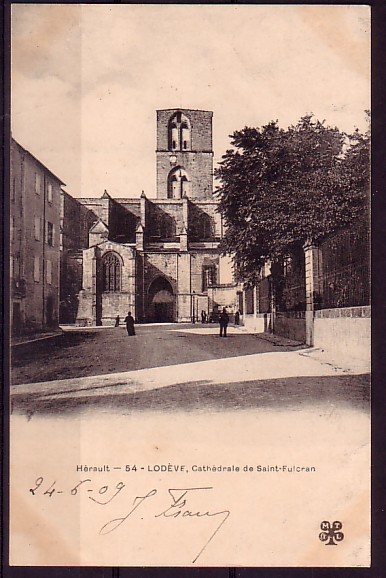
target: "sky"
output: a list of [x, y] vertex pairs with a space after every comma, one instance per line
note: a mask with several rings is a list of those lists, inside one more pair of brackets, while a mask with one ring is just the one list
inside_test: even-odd
[[156, 109], [176, 107], [213, 110], [213, 138], [215, 166], [230, 145], [229, 135], [245, 126], [260, 126], [277, 119], [280, 126], [287, 127], [309, 112], [344, 131], [366, 130], [365, 110], [370, 108], [370, 10], [367, 6], [253, 5], [106, 5], [12, 4], [12, 135], [66, 184], [66, 190], [75, 197], [101, 196], [105, 188], [112, 197], [138, 197], [143, 189], [148, 197], [155, 197]]

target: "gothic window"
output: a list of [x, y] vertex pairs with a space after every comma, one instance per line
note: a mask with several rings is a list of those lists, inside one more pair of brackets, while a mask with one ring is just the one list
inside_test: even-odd
[[214, 265], [204, 265], [202, 271], [202, 290], [203, 292], [207, 291], [208, 287], [216, 284], [217, 282], [217, 275], [216, 266]]
[[176, 150], [178, 145], [178, 129], [176, 124], [174, 123], [173, 123], [170, 130], [171, 132], [170, 136], [171, 138], [171, 142], [170, 147], [172, 150]]
[[112, 291], [116, 292], [121, 290], [121, 264], [120, 260], [118, 256], [112, 252], [107, 252], [103, 259], [103, 291]]
[[179, 198], [179, 192], [180, 184], [176, 176], [174, 174], [171, 178], [171, 188], [169, 197], [172, 198]]
[[181, 178], [181, 196], [183, 196], [188, 193], [188, 180], [186, 176], [184, 174]]
[[182, 149], [185, 150], [189, 150], [190, 148], [190, 131], [188, 126], [186, 123], [182, 123], [181, 126], [181, 133]]
[[169, 150], [176, 151], [176, 150], [181, 151], [191, 150], [191, 131], [190, 122], [188, 118], [180, 112], [178, 112], [170, 118], [168, 130]]
[[175, 199], [180, 199], [184, 194], [188, 194], [189, 190], [189, 180], [186, 171], [182, 167], [178, 167], [170, 171], [168, 178], [168, 198]]

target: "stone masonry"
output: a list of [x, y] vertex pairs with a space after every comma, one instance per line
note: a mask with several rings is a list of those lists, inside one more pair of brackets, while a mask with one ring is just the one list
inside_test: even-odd
[[[66, 213], [70, 207], [69, 201], [62, 204], [62, 237], [67, 243], [65, 258], [67, 283], [63, 278], [62, 297], [72, 304], [70, 321], [82, 325], [113, 324], [117, 315], [124, 317], [130, 309], [137, 321], [188, 322], [199, 317], [203, 308], [208, 314], [214, 304], [208, 289], [233, 286], [233, 280], [225, 270], [219, 248], [222, 231], [222, 224], [213, 189], [212, 112], [184, 109], [157, 110], [157, 144], [156, 157], [157, 179], [157, 199], [148, 198], [144, 193], [138, 198], [113, 198], [105, 191], [101, 198], [81, 198], [73, 201], [79, 205], [79, 218], [70, 222]], [[84, 229], [86, 222], [88, 230], [87, 240]]]

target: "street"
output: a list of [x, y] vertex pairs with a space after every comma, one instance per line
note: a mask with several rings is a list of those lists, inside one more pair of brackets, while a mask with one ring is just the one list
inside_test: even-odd
[[128, 337], [124, 327], [114, 328], [67, 329], [63, 335], [51, 340], [36, 342], [14, 348], [12, 362], [12, 407], [14, 411], [31, 414], [87, 411], [106, 408], [123, 411], [148, 410], [166, 411], [183, 410], [213, 410], [265, 408], [299, 410], [319, 406], [330, 411], [335, 408], [367, 410], [369, 402], [369, 375], [362, 373], [348, 371], [310, 357], [306, 346], [274, 344], [262, 338], [231, 327], [227, 338], [219, 338], [217, 325], [145, 325], [136, 327], [136, 336]]
[[105, 327], [88, 329], [78, 328], [74, 331], [68, 330], [58, 338], [34, 342], [24, 346], [18, 346], [13, 349], [12, 374], [12, 384], [27, 383], [122, 372], [155, 367], [275, 351], [286, 351], [294, 348], [275, 346], [268, 342], [230, 327], [228, 331], [228, 337], [220, 339], [218, 325], [167, 325], [162, 324], [136, 326], [136, 335], [128, 338], [125, 327]]

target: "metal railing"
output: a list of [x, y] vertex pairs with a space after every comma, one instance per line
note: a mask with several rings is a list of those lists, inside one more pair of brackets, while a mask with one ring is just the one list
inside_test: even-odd
[[370, 301], [370, 230], [367, 222], [363, 220], [357, 222], [349, 229], [344, 230], [325, 240], [320, 244], [320, 255], [321, 261], [320, 266], [319, 289], [315, 304], [317, 309], [337, 308], [369, 305]]

